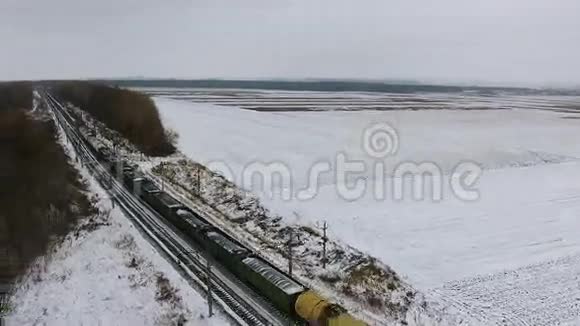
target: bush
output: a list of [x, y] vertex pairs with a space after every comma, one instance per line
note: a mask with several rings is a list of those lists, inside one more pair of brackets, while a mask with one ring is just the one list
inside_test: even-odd
[[24, 270], [33, 259], [45, 253], [52, 241], [67, 234], [80, 218], [94, 214], [94, 209], [90, 201], [84, 194], [85, 187], [75, 169], [68, 164], [68, 159], [58, 142], [54, 124], [50, 121], [34, 120], [23, 110], [0, 111], [0, 184], [0, 269], [0, 279], [12, 279]]
[[160, 119], [158, 111], [153, 101], [146, 95], [138, 92], [101, 85], [78, 82], [69, 82], [56, 87], [58, 96], [88, 112], [112, 129], [118, 131], [144, 153], [153, 156], [166, 156], [175, 152], [175, 148], [170, 137], [172, 133], [166, 133]]

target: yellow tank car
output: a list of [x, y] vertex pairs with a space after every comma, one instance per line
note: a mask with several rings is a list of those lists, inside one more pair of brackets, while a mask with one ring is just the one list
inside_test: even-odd
[[295, 309], [297, 314], [311, 325], [324, 326], [365, 326], [367, 325], [349, 316], [342, 307], [331, 303], [310, 289], [299, 296], [295, 305]]
[[295, 309], [298, 316], [311, 323], [315, 322], [319, 322], [323, 321], [327, 319], [327, 312], [330, 306], [330, 303], [316, 293], [311, 290], [308, 290], [300, 295], [297, 300], [295, 304]]
[[363, 322], [353, 318], [353, 317], [346, 313], [345, 313], [333, 318], [331, 318], [328, 320], [326, 325], [329, 326], [367, 326], [367, 324]]

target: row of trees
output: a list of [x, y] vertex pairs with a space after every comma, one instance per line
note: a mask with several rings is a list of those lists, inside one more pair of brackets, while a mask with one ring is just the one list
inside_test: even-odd
[[8, 110], [15, 108], [31, 108], [33, 100], [32, 89], [32, 84], [25, 82], [20, 82], [16, 83], [0, 83], [0, 111]]
[[25, 109], [29, 109], [28, 96], [22, 93], [23, 102], [5, 104], [1, 98], [3, 108], [12, 108], [0, 111], [0, 281], [13, 279], [26, 268], [33, 259], [45, 253], [52, 241], [66, 235], [81, 218], [95, 214], [95, 208], [85, 194], [86, 187], [73, 167], [68, 164], [68, 159], [58, 141], [55, 127], [52, 121], [44, 121], [35, 119], [28, 114]]
[[174, 145], [164, 129], [157, 109], [153, 101], [147, 96], [141, 93], [107, 86], [82, 82], [68, 82], [60, 85], [56, 88], [59, 96], [88, 112], [104, 123], [110, 128], [119, 132], [123, 135], [145, 154], [153, 156], [166, 156], [175, 152]]

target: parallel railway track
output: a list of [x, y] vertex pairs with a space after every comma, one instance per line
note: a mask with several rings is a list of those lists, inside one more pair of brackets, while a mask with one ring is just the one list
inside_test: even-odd
[[134, 224], [147, 238], [182, 274], [193, 285], [207, 292], [207, 267], [208, 259], [212, 267], [209, 277], [213, 299], [235, 321], [241, 325], [290, 325], [295, 323], [230, 273], [217, 262], [212, 259], [184, 236], [160, 215], [122, 186], [97, 159], [89, 144], [73, 125], [75, 120], [59, 102], [49, 94], [44, 92], [44, 100], [52, 113], [55, 121], [72, 145], [79, 160], [99, 182], [115, 200]]

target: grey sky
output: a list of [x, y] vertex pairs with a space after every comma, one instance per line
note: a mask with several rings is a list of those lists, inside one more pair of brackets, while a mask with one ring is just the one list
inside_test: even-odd
[[1, 45], [0, 79], [20, 79], [136, 76], [194, 78], [342, 78], [409, 79], [431, 81], [520, 83], [537, 84], [580, 85], [580, 1], [576, 0], [339, 0], [247, 0], [243, 1], [205, 0], [54, 0], [48, 1], [0, 0], [0, 35]]

